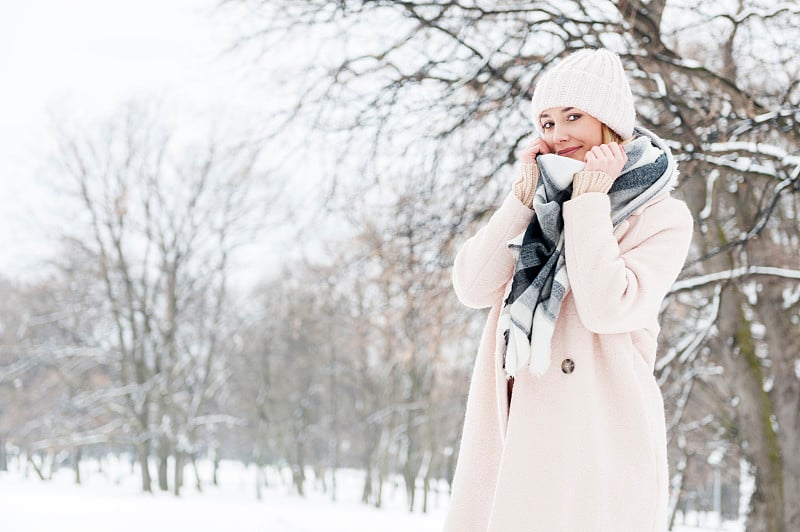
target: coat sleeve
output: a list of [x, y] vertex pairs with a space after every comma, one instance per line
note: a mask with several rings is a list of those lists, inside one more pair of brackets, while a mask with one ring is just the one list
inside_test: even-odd
[[683, 267], [692, 237], [693, 217], [684, 202], [671, 198], [658, 201], [643, 211], [638, 226], [634, 247], [622, 254], [612, 228], [609, 195], [600, 193], [586, 193], [566, 202], [563, 210], [567, 272], [578, 314], [586, 329], [599, 334], [617, 334], [647, 328], [657, 320], [662, 301]]
[[513, 255], [508, 247], [508, 241], [525, 230], [533, 216], [533, 210], [522, 204], [512, 191], [506, 198], [501, 206], [492, 216], [485, 226], [463, 244], [456, 256], [453, 269], [453, 285], [458, 299], [467, 306], [474, 308], [486, 308], [497, 302], [502, 296], [506, 284], [512, 277], [514, 265]]

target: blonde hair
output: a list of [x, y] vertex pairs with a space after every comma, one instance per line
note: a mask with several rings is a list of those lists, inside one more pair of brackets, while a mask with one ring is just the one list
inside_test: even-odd
[[612, 142], [616, 142], [619, 144], [623, 144], [623, 140], [622, 137], [605, 124], [601, 123], [602, 131], [601, 130], [602, 138], [602, 144], [607, 144]]

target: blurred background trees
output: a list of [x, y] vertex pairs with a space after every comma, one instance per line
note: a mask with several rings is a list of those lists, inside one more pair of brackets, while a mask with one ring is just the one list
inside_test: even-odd
[[[800, 7], [754, 0], [697, 5], [687, 1], [422, 2], [226, 0], [220, 9], [244, 8], [248, 15], [234, 51], [253, 58], [249, 76], [268, 71], [291, 97], [248, 142], [178, 143], [147, 108], [127, 109], [88, 131], [63, 128], [58, 162], [76, 216], [64, 225], [63, 249], [50, 277], [31, 287], [5, 280], [0, 308], [0, 441], [28, 458], [42, 476], [63, 461], [79, 467], [81, 452], [126, 451], [138, 460], [143, 488], [181, 489], [183, 466], [200, 457], [229, 457], [288, 468], [296, 491], [302, 494], [311, 470], [335, 499], [337, 468], [350, 467], [364, 471], [363, 501], [380, 507], [384, 482], [393, 474], [404, 480], [409, 509], [424, 510], [431, 490], [446, 490], [454, 468], [468, 383], [484, 315], [459, 306], [450, 288], [450, 265], [459, 245], [474, 232], [508, 192], [516, 170], [516, 154], [533, 132], [528, 103], [537, 78], [548, 63], [581, 47], [605, 46], [619, 52], [632, 80], [640, 123], [669, 141], [682, 169], [678, 194], [696, 214], [694, 243], [686, 267], [664, 306], [656, 375], [667, 403], [673, 513], [690, 508], [716, 509], [726, 515], [748, 514], [748, 531], [788, 531], [800, 528], [800, 274], [798, 203], [800, 187]], [[263, 253], [280, 257], [284, 266], [256, 287], [239, 287], [231, 257], [263, 227], [266, 205], [287, 204], [294, 213], [283, 222], [300, 254], [272, 247]], [[310, 180], [303, 193], [264, 199], [270, 181]], [[315, 174], [299, 174], [291, 140], [299, 129]], [[286, 157], [287, 164], [265, 178], [261, 164]]]

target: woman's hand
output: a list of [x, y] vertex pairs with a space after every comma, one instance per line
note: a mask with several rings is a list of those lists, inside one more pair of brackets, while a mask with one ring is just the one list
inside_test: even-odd
[[539, 137], [529, 143], [529, 145], [518, 153], [520, 159], [522, 163], [536, 163], [535, 159], [538, 154], [546, 154], [552, 152], [545, 142], [543, 138]]
[[621, 171], [627, 160], [627, 156], [623, 148], [616, 141], [608, 144], [603, 144], [593, 147], [585, 156], [586, 167], [583, 169], [586, 171], [600, 171], [605, 172], [613, 181], [619, 176]]
[[517, 153], [522, 163], [518, 177], [513, 183], [512, 188], [514, 193], [521, 203], [530, 208], [534, 198], [539, 176], [539, 170], [535, 159], [538, 154], [552, 153], [542, 137], [533, 139], [526, 148]]

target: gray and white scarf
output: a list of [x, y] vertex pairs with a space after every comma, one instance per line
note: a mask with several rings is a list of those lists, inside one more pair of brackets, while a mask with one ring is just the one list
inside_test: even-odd
[[[508, 244], [515, 257], [515, 266], [512, 286], [501, 313], [499, 326], [504, 332], [503, 366], [507, 377], [515, 377], [520, 369], [527, 365], [532, 376], [541, 376], [549, 369], [551, 354], [551, 340], [562, 301], [569, 287], [564, 251], [562, 204], [571, 198], [573, 176], [585, 166], [582, 162], [552, 154], [537, 156], [540, 174], [533, 202], [535, 214], [525, 232], [512, 239]], [[609, 191], [612, 225], [615, 227], [633, 212], [663, 191], [674, 188], [678, 173], [676, 164], [667, 145], [653, 133], [643, 128], [636, 128], [633, 140], [624, 146], [628, 160]]]

